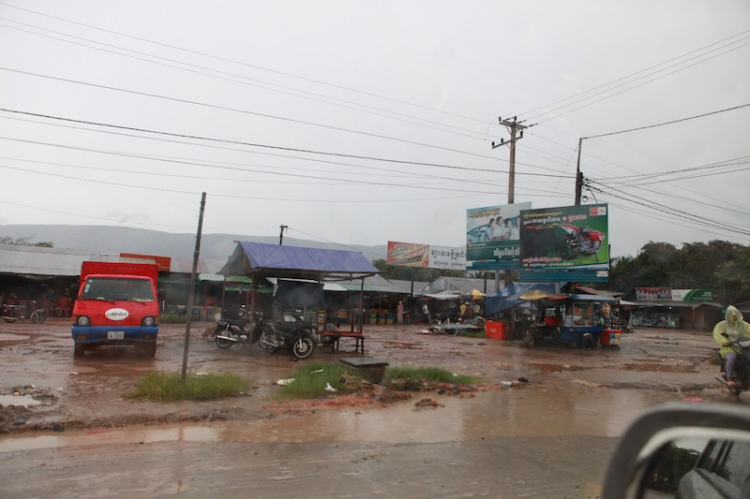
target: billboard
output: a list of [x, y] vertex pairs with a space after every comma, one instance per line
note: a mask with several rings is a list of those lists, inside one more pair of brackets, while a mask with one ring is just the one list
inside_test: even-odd
[[387, 265], [418, 267], [451, 270], [465, 271], [466, 267], [466, 252], [465, 248], [455, 248], [389, 241], [386, 261]]
[[531, 202], [471, 209], [467, 209], [467, 260], [474, 261], [501, 260], [518, 260], [520, 255], [519, 230], [519, 213], [523, 210], [531, 209]]
[[525, 210], [520, 213], [520, 250], [521, 268], [528, 269], [601, 268], [609, 268], [608, 219], [608, 208], [606, 204], [598, 204], [529, 210]]
[[636, 287], [636, 300], [662, 300], [685, 301], [711, 301], [713, 297], [712, 291], [705, 289], [674, 289], [667, 287]]

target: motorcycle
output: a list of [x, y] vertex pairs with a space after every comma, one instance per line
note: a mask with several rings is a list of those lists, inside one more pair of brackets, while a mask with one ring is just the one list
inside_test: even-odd
[[11, 305], [9, 304], [3, 305], [2, 313], [3, 319], [6, 323], [15, 323], [17, 320], [23, 322], [28, 318], [35, 324], [40, 324], [44, 323], [47, 317], [45, 310], [37, 307], [37, 301], [31, 301], [31, 313], [27, 316], [27, 308], [24, 306]]
[[245, 319], [220, 319], [216, 324], [214, 331], [214, 340], [217, 346], [223, 349], [227, 349], [238, 343], [244, 345], [249, 344], [249, 342], [256, 343], [261, 333], [259, 329], [260, 325], [260, 320], [256, 319], [253, 324], [252, 328], [252, 334], [246, 330], [247, 322]]
[[586, 227], [580, 228], [568, 223], [560, 223], [556, 225], [561, 228], [565, 234], [557, 240], [556, 249], [559, 255], [564, 259], [572, 259], [578, 256], [587, 256], [594, 255], [600, 250], [602, 243], [606, 237], [604, 233]]
[[735, 383], [735, 387], [730, 387], [725, 377], [725, 361], [718, 352], [718, 354], [721, 361], [720, 374], [716, 375], [716, 379], [726, 386], [730, 392], [737, 396], [743, 391], [750, 390], [750, 337], [741, 337], [736, 340], [728, 342], [736, 350], [736, 357], [733, 380]]
[[313, 354], [317, 343], [315, 327], [311, 323], [304, 321], [300, 315], [292, 315], [293, 321], [286, 321], [270, 320], [265, 326], [260, 319], [252, 331], [255, 338], [257, 328], [260, 332], [258, 342], [263, 349], [272, 354], [282, 349], [289, 351], [296, 359], [307, 359]]

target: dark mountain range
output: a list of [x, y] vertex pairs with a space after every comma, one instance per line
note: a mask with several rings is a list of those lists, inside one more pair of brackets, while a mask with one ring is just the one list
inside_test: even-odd
[[[173, 258], [193, 258], [196, 234], [172, 233], [143, 229], [106, 226], [53, 225], [0, 225], [0, 237], [20, 238], [27, 239], [30, 244], [50, 242], [58, 249], [79, 249], [94, 250], [109, 253], [131, 253], [172, 257]], [[271, 244], [279, 244], [279, 236], [252, 236], [232, 234], [203, 234], [201, 240], [200, 257], [205, 260], [226, 260], [234, 250], [237, 241], [246, 241]], [[291, 238], [285, 236], [282, 244], [290, 246], [357, 251], [361, 252], [368, 260], [386, 259], [387, 245], [372, 246], [344, 245]]]

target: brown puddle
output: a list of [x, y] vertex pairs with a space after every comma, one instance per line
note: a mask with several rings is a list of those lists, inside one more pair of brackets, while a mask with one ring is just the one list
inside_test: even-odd
[[25, 341], [30, 339], [30, 336], [23, 335], [19, 335], [7, 333], [0, 333], [0, 342], [8, 342]]
[[0, 452], [96, 444], [112, 444], [169, 441], [261, 442], [268, 443], [403, 442], [432, 443], [470, 440], [493, 436], [554, 436], [573, 435], [620, 436], [630, 422], [647, 408], [669, 401], [681, 400], [679, 395], [638, 390], [589, 389], [583, 387], [563, 390], [539, 389], [535, 388], [480, 392], [473, 398], [463, 399], [430, 395], [436, 406], [428, 410], [419, 410], [416, 399], [386, 408], [360, 408], [337, 411], [322, 411], [315, 414], [248, 421], [133, 427], [46, 434], [31, 434], [0, 437]]

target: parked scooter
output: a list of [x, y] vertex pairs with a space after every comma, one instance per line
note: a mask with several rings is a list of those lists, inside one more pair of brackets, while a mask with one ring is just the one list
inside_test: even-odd
[[220, 319], [216, 324], [214, 332], [214, 340], [218, 347], [226, 349], [231, 347], [235, 344], [240, 344], [245, 345], [250, 343], [252, 337], [252, 343], [256, 343], [262, 332], [262, 316], [260, 312], [256, 312], [256, 318], [251, 327], [252, 333], [246, 329], [247, 324], [247, 320], [243, 318], [237, 319]]
[[737, 353], [734, 368], [733, 379], [735, 386], [731, 388], [728, 384], [724, 374], [725, 370], [725, 360], [718, 354], [721, 360], [721, 370], [720, 374], [716, 375], [716, 379], [726, 386], [730, 392], [737, 396], [744, 391], [750, 390], [750, 337], [741, 337], [736, 340], [730, 342], [730, 346], [732, 346]]
[[253, 331], [253, 338], [258, 328], [261, 332], [258, 342], [263, 349], [272, 354], [280, 350], [287, 350], [295, 357], [299, 359], [305, 359], [310, 357], [313, 353], [317, 343], [315, 327], [310, 323], [303, 320], [301, 316], [297, 315], [293, 315], [294, 321], [290, 322], [285, 321], [271, 320], [265, 325], [258, 321], [258, 326], [254, 326]]
[[25, 306], [9, 305], [7, 304], [2, 307], [2, 312], [3, 320], [7, 323], [15, 323], [17, 320], [23, 322], [28, 318], [35, 324], [41, 324], [45, 322], [47, 316], [45, 310], [37, 307], [37, 301], [31, 301], [31, 313], [27, 315], [27, 309]]

